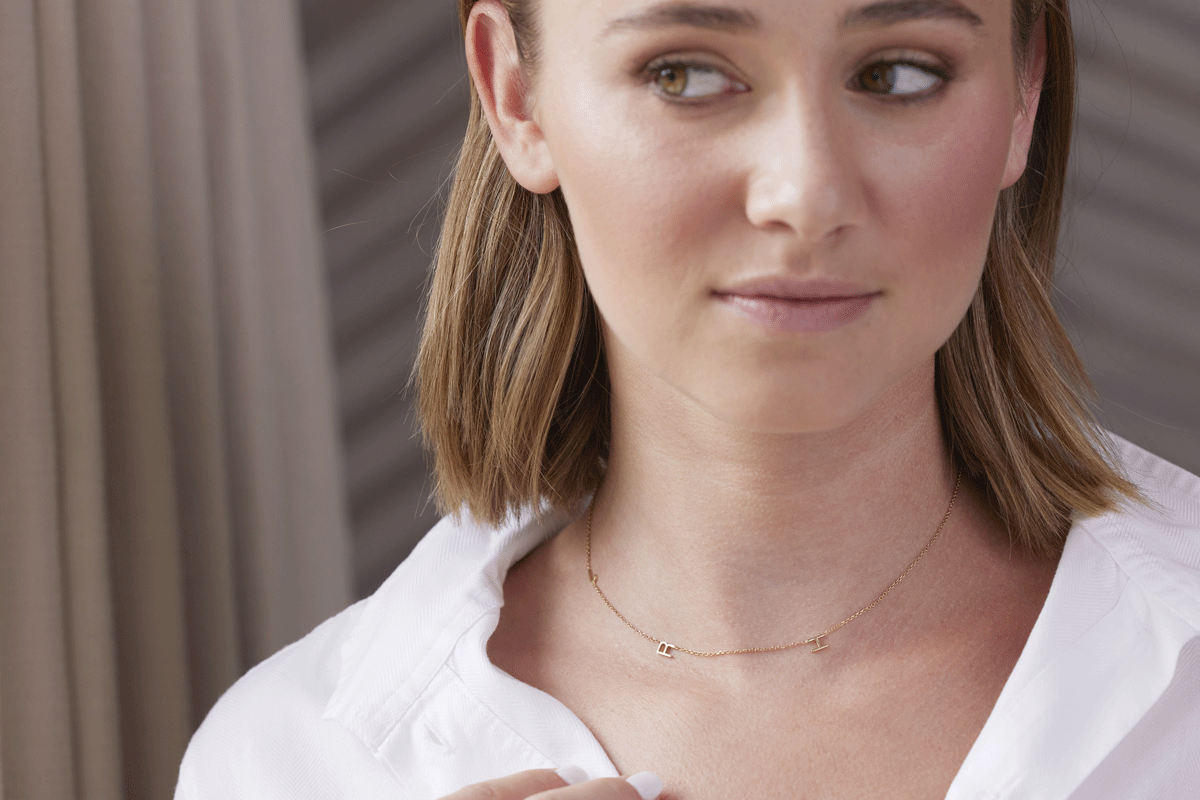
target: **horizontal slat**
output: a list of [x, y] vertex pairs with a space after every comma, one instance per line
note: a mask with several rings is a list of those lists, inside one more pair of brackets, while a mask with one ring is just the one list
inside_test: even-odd
[[[434, 52], [434, 58], [421, 64], [421, 71], [417, 75], [407, 74], [382, 85], [369, 101], [354, 106], [349, 113], [330, 122], [325, 130], [319, 132], [317, 151], [322, 166], [332, 168], [321, 171], [320, 190], [324, 197], [338, 192], [340, 183], [348, 179], [346, 174], [357, 175], [380, 161], [382, 154], [393, 154], [397, 167], [419, 157], [428, 146], [429, 130], [440, 130], [460, 122], [453, 138], [461, 139], [466, 117], [464, 108], [468, 95], [461, 78], [461, 57], [443, 50]], [[446, 142], [452, 132], [445, 130], [445, 137], [439, 144]]]
[[420, 63], [430, 57], [446, 57], [462, 61], [456, 3], [445, 0], [393, 0], [374, 4], [371, 13], [363, 14], [353, 26], [341, 31], [335, 39], [323, 42], [321, 49], [313, 54], [309, 64], [310, 94], [314, 123], [320, 130], [333, 120], [346, 117], [346, 106], [365, 92], [378, 91], [379, 86], [405, 76], [417, 83], [431, 82], [427, 64]]
[[[398, 250], [417, 247], [413, 225], [429, 224], [435, 229], [440, 225], [438, 192], [452, 174], [455, 145], [443, 144], [438, 148], [429, 146], [422, 148], [423, 156], [404, 162], [389, 175], [379, 176], [384, 185], [367, 185], [359, 192], [343, 199], [341, 204], [326, 210], [324, 243], [331, 273], [335, 276], [342, 270], [378, 256], [381, 250], [392, 247]], [[454, 134], [461, 136], [462, 130], [455, 125]], [[443, 128], [444, 136], [452, 129]], [[432, 234], [425, 241], [434, 241]]]
[[391, 492], [397, 476], [411, 480], [424, 474], [425, 461], [410, 411], [410, 405], [405, 397], [398, 397], [390, 405], [388, 414], [377, 417], [370, 425], [357, 428], [347, 438], [347, 453], [353, 465], [347, 477], [356, 488], [351, 497], [352, 507], [357, 508], [370, 504], [374, 498]]
[[403, 389], [407, 383], [416, 349], [419, 326], [418, 315], [414, 307], [410, 313], [397, 313], [374, 329], [351, 351], [340, 355], [338, 364], [339, 398], [343, 424], [349, 423]]

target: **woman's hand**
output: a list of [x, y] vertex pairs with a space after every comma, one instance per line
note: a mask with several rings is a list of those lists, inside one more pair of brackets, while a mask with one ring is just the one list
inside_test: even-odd
[[661, 794], [663, 787], [661, 780], [651, 772], [643, 772], [625, 779], [617, 778], [590, 779], [580, 767], [565, 767], [558, 770], [547, 769], [526, 771], [509, 776], [468, 786], [442, 800], [570, 800], [653, 800]]

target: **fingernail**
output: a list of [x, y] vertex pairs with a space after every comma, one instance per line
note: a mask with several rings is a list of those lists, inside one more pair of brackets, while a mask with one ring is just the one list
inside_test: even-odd
[[662, 792], [664, 787], [660, 778], [652, 772], [646, 771], [633, 775], [626, 779], [628, 783], [632, 785], [638, 793], [642, 800], [653, 800], [659, 796]]
[[578, 766], [571, 765], [560, 768], [556, 770], [556, 774], [568, 785], [574, 785], [588, 781], [589, 777], [585, 770]]

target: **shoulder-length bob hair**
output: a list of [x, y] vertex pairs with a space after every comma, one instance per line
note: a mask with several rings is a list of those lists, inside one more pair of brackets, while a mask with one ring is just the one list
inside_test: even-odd
[[[584, 280], [562, 191], [541, 196], [527, 191], [511, 177], [495, 146], [473, 85], [471, 113], [441, 234], [415, 374], [423, 436], [433, 455], [439, 506], [445, 513], [465, 509], [480, 521], [498, 524], [519, 506], [577, 508], [603, 478], [610, 437], [609, 391], [599, 319]], [[1033, 554], [1050, 555], [1061, 549], [1073, 513], [1088, 517], [1108, 510], [1123, 497], [1137, 497], [1136, 489], [1114, 470], [1105, 437], [1088, 408], [1093, 389], [1051, 302], [1052, 278], [1075, 104], [1075, 57], [1067, 0], [1013, 0], [1014, 54], [1018, 65], [1026, 63], [1036, 21], [1044, 15], [1047, 35], [1047, 67], [1027, 170], [1000, 198], [981, 284], [964, 319], [936, 356], [937, 395], [944, 432], [957, 465], [981, 484], [1015, 545]], [[536, 70], [539, 52], [533, 0], [503, 0], [514, 28], [520, 56], [528, 69]], [[459, 0], [463, 28], [475, 0]]]

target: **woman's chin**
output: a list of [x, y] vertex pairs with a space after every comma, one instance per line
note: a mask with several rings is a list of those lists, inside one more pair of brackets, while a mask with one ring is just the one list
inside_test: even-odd
[[709, 413], [719, 422], [733, 429], [750, 434], [793, 436], [829, 434], [852, 425], [865, 411], [861, 404], [841, 398], [834, 400], [818, 397], [797, 398], [794, 393], [783, 396], [770, 392], [753, 393], [742, 392], [737, 399], [704, 404]]
[[887, 380], [863, 382], [852, 376], [842, 376], [844, 380], [817, 380], [755, 381], [731, 376], [729, 380], [686, 391], [691, 400], [722, 426], [745, 433], [784, 436], [825, 435], [849, 430], [872, 419], [888, 425], [920, 412], [936, 401], [934, 361], [931, 357]]

